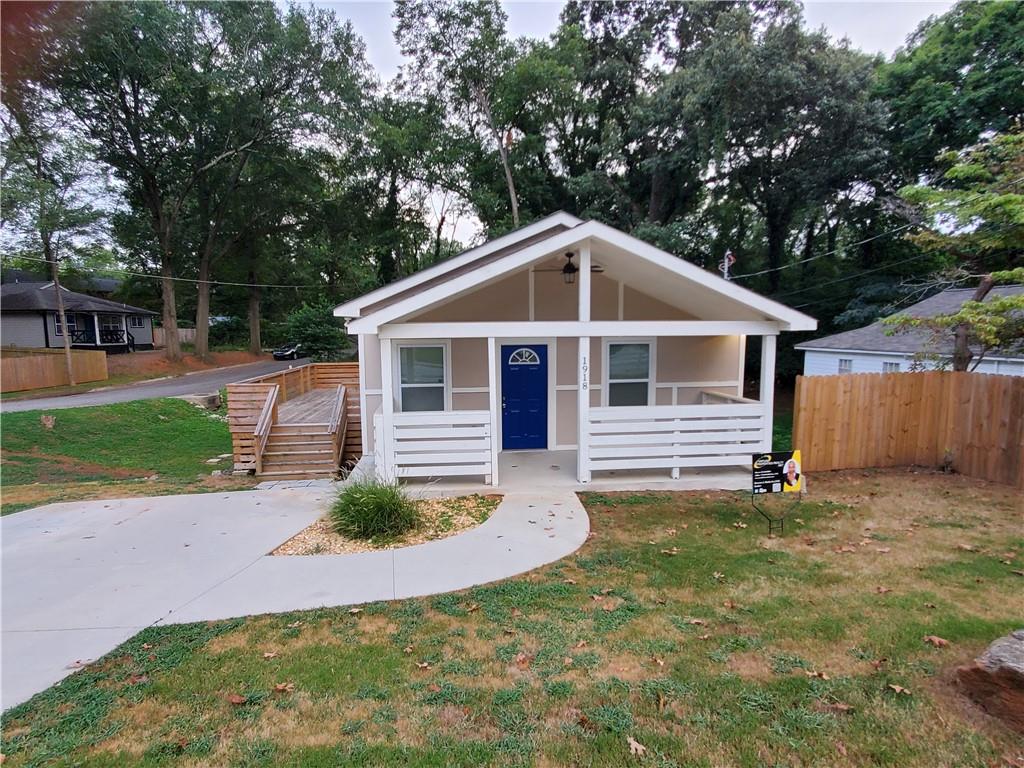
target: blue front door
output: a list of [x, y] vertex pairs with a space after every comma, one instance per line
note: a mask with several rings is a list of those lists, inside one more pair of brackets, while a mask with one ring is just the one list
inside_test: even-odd
[[502, 449], [547, 449], [547, 345], [501, 345], [502, 423]]

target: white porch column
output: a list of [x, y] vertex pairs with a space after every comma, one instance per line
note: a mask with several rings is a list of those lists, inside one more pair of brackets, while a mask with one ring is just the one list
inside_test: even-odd
[[392, 355], [392, 339], [380, 339], [380, 346], [382, 403], [382, 437], [384, 444], [380, 453], [384, 460], [384, 467], [377, 468], [379, 477], [388, 480], [394, 479], [394, 406], [395, 400]]
[[[577, 374], [578, 410], [577, 451], [577, 476], [579, 482], [586, 483], [590, 481], [591, 475], [589, 468], [589, 424], [591, 364], [590, 359], [590, 337], [579, 337], [578, 342], [578, 369]], [[589, 273], [589, 258], [587, 269]]]
[[499, 418], [497, 384], [497, 359], [496, 342], [494, 337], [488, 337], [487, 341], [488, 357], [488, 384], [490, 427], [490, 460], [491, 466], [490, 485], [499, 486], [499, 441], [498, 418]]
[[101, 344], [100, 331], [100, 326], [98, 318], [98, 314], [93, 313], [92, 318], [93, 316], [95, 335], [95, 342], [97, 346]]
[[772, 451], [775, 364], [776, 352], [776, 337], [772, 335], [762, 335], [762, 350], [760, 372], [760, 393], [759, 398], [764, 410], [764, 436], [762, 451]]
[[591, 254], [589, 241], [584, 241], [580, 246], [579, 253], [580, 259], [579, 282], [579, 299], [578, 320], [582, 322], [589, 322], [591, 318]]
[[363, 456], [370, 455], [369, 444], [370, 430], [372, 430], [372, 414], [368, 413], [366, 390], [366, 369], [365, 338], [364, 334], [358, 334], [357, 339], [358, 360], [359, 362], [358, 377], [360, 405], [361, 448]]

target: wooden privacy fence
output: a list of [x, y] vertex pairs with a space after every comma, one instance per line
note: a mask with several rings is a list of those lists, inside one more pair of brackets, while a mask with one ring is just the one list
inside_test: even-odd
[[[160, 327], [153, 327], [153, 341], [154, 347], [161, 348], [166, 346], [166, 333], [164, 328]], [[194, 343], [196, 334], [196, 329], [192, 328], [179, 328], [178, 333], [179, 343]]]
[[[0, 353], [0, 392], [9, 392], [65, 385], [69, 384], [64, 349], [3, 349]], [[72, 350], [72, 369], [76, 383], [107, 380], [108, 376], [107, 357], [105, 351]]]
[[959, 473], [1024, 488], [1024, 377], [958, 372], [917, 372], [913, 373], [861, 374], [797, 377], [794, 417], [793, 447], [801, 449], [805, 471], [918, 465], [935, 467], [949, 465]]
[[256, 428], [268, 396], [274, 386], [278, 387], [277, 406], [316, 389], [335, 389], [339, 386], [345, 386], [347, 429], [342, 454], [344, 458], [358, 458], [361, 454], [361, 436], [359, 382], [359, 364], [355, 362], [342, 363], [312, 363], [227, 385], [229, 429], [232, 435], [235, 468], [255, 468], [255, 439]]

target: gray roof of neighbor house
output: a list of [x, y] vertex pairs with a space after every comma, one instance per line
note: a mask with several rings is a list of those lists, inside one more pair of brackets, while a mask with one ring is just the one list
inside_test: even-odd
[[[36, 283], [11, 283], [0, 285], [0, 312], [44, 311], [57, 312], [56, 294], [51, 283], [34, 282]], [[65, 310], [75, 312], [91, 312], [113, 314], [134, 314], [157, 315], [153, 311], [105, 299], [95, 297], [67, 290], [62, 288]]]
[[[801, 343], [794, 347], [799, 350], [840, 350], [903, 353], [918, 353], [931, 336], [926, 332], [913, 330], [892, 335], [886, 333], [887, 327], [879, 320], [868, 326]], [[899, 313], [919, 317], [931, 317], [954, 313], [973, 295], [975, 288], [964, 288], [946, 290], [911, 306]], [[994, 286], [985, 300], [998, 296], [1008, 296], [1024, 294], [1024, 285]], [[941, 342], [934, 351], [939, 354], [953, 354], [952, 333], [948, 339]], [[1024, 358], [1024, 352], [1009, 350], [994, 353], [1005, 357]]]
[[[62, 285], [72, 286], [88, 291], [111, 294], [117, 291], [122, 286], [124, 281], [119, 278], [95, 276], [81, 276], [77, 275], [62, 277]], [[34, 272], [27, 270], [15, 268], [4, 268], [0, 273], [0, 283], [48, 283], [49, 279], [44, 272]]]

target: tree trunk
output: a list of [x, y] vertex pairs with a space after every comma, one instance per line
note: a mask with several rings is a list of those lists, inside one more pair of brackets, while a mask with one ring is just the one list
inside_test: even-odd
[[69, 384], [74, 386], [77, 382], [74, 375], [71, 343], [66, 322], [66, 316], [59, 276], [58, 264], [52, 253], [50, 244], [44, 240], [44, 256], [49, 264], [55, 293], [58, 313], [58, 319], [62, 332], [66, 370]]
[[170, 244], [165, 240], [162, 247], [161, 264], [162, 321], [165, 345], [165, 358], [173, 362], [181, 361], [181, 348], [178, 329], [174, 281], [171, 260]]
[[445, 221], [445, 214], [441, 212], [437, 225], [435, 235], [435, 246], [434, 251], [433, 264], [438, 264], [441, 259], [441, 239], [442, 231]]
[[[954, 328], [953, 371], [970, 371], [970, 364], [974, 355], [970, 348], [969, 329], [968, 324], [962, 323]], [[983, 301], [995, 283], [991, 275], [986, 275], [982, 279], [971, 299], [973, 301]]]
[[256, 284], [256, 272], [251, 263], [248, 273], [249, 291], [248, 304], [249, 352], [258, 356], [262, 351], [260, 310], [261, 306], [261, 290]]
[[210, 257], [208, 249], [204, 248], [203, 252], [200, 256], [198, 274], [196, 314], [195, 324], [196, 330], [194, 344], [194, 354], [203, 361], [209, 361], [209, 341], [210, 275]]
[[519, 227], [519, 209], [516, 189], [504, 137], [502, 136], [498, 127], [495, 123], [488, 98], [482, 87], [478, 85], [471, 85], [474, 97], [492, 135], [497, 144], [500, 160], [503, 168], [510, 201], [514, 227]]

